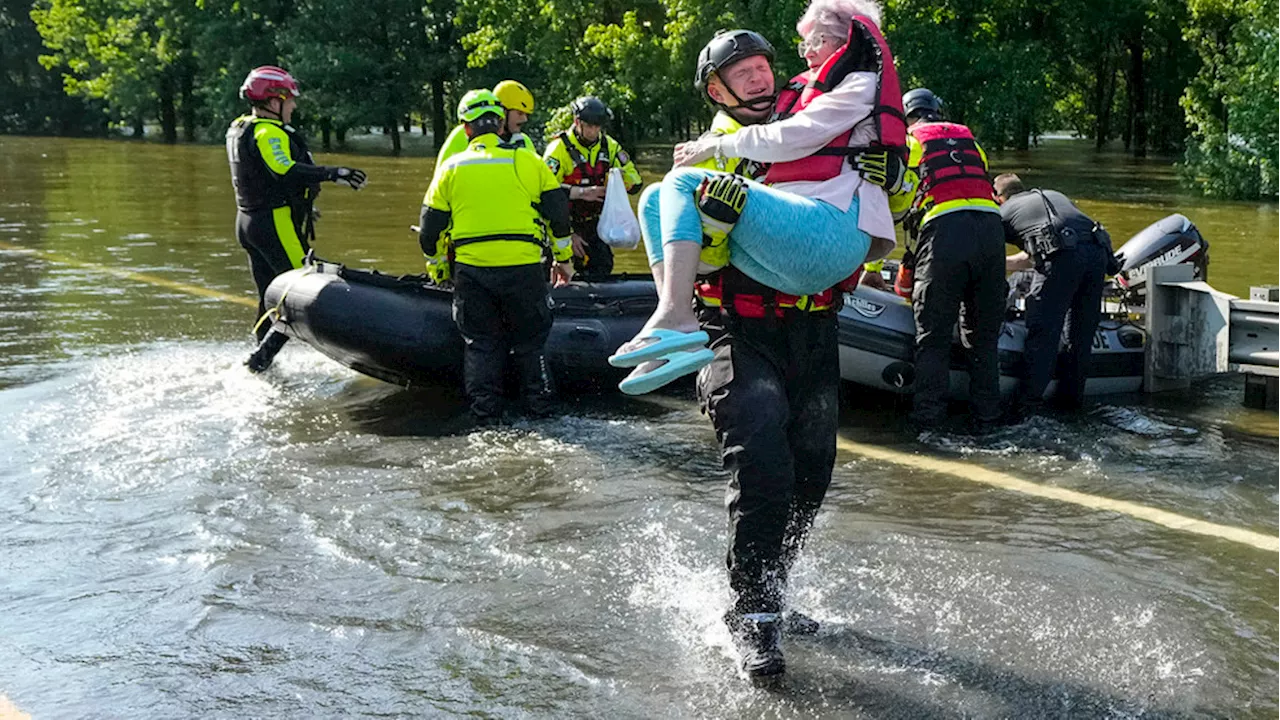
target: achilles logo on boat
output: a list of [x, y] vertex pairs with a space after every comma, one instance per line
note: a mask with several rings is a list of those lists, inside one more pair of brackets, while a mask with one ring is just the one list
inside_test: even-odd
[[856, 296], [849, 297], [849, 303], [853, 310], [868, 318], [874, 318], [880, 316], [884, 311], [886, 306], [882, 304], [873, 302]]

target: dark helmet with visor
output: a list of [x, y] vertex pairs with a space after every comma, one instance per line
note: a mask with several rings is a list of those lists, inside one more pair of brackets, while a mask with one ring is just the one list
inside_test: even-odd
[[935, 95], [932, 91], [926, 88], [916, 88], [906, 93], [902, 98], [904, 114], [908, 120], [917, 117], [928, 120], [934, 120], [941, 119], [943, 105], [942, 100]]
[[612, 113], [604, 102], [596, 96], [586, 96], [576, 99], [571, 106], [571, 110], [574, 118], [590, 125], [603, 126], [612, 118]]
[[[720, 30], [704, 47], [699, 54], [695, 71], [695, 88], [706, 98], [707, 84], [711, 75], [741, 60], [756, 56], [763, 56], [772, 64], [775, 58], [775, 48], [760, 34], [752, 30]], [[725, 87], [740, 104], [753, 110], [761, 110], [772, 106], [777, 96], [768, 96], [745, 101], [726, 85]]]
[[775, 49], [760, 33], [748, 30], [721, 30], [704, 47], [699, 53], [695, 73], [695, 85], [699, 92], [705, 92], [710, 75], [740, 60], [755, 56], [764, 56], [771, 64], [775, 59]]

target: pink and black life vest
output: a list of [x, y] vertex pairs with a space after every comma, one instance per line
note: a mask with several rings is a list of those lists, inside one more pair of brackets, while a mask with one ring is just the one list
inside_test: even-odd
[[868, 146], [850, 147], [851, 128], [811, 155], [794, 161], [774, 163], [763, 181], [768, 184], [792, 181], [822, 181], [836, 177], [842, 172], [845, 161], [852, 155], [865, 151], [889, 150], [898, 153], [906, 161], [906, 125], [897, 73], [888, 45], [876, 24], [866, 16], [853, 16], [847, 43], [826, 60], [817, 71], [807, 71], [793, 78], [779, 95], [775, 109], [775, 119], [784, 119], [799, 113], [816, 98], [836, 87], [852, 72], [874, 72], [877, 78], [876, 97], [871, 117], [875, 124], [876, 140]]

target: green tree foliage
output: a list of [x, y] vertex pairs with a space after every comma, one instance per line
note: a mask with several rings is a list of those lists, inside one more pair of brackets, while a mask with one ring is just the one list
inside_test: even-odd
[[[539, 109], [527, 129], [554, 131], [569, 124], [568, 103], [581, 94], [598, 94], [615, 110], [614, 134], [627, 142], [688, 137], [706, 125], [712, 113], [691, 86], [696, 54], [718, 28], [746, 27], [760, 31], [777, 45], [777, 71], [784, 80], [803, 69], [794, 28], [807, 0], [81, 0], [36, 0], [30, 14], [47, 49], [39, 62], [64, 78], [67, 93], [99, 103], [116, 123], [159, 121], [169, 140], [180, 123], [192, 137], [197, 126], [214, 139], [243, 107], [236, 92], [245, 73], [258, 64], [285, 64], [300, 78], [305, 93], [302, 120], [340, 139], [347, 128], [385, 128], [398, 151], [400, 128], [417, 115], [439, 141], [452, 123], [453, 102], [466, 90], [518, 78], [534, 91]], [[1276, 8], [1257, 0], [886, 0], [884, 30], [895, 52], [904, 87], [928, 86], [944, 98], [951, 117], [970, 125], [987, 146], [1023, 148], [1047, 131], [1072, 130], [1104, 145], [1117, 138], [1136, 155], [1187, 150], [1185, 175], [1206, 192], [1225, 195], [1274, 194], [1276, 181]], [[56, 107], [38, 90], [51, 84], [32, 64], [39, 53], [28, 23], [16, 22], [25, 0], [0, 0], [0, 56], [5, 60], [0, 99], [0, 129], [84, 127], [55, 120], [87, 107], [83, 101]]]
[[200, 0], [195, 9], [192, 36], [193, 56], [198, 80], [193, 105], [199, 112], [195, 120], [210, 139], [220, 140], [230, 120], [244, 111], [244, 103], [238, 96], [239, 88], [248, 71], [260, 65], [275, 64], [281, 61], [280, 39], [284, 37], [294, 16], [294, 3], [289, 0]]
[[420, 0], [362, 0], [359, 4], [346, 0], [304, 0], [296, 6], [297, 15], [281, 41], [282, 48], [291, 61], [291, 67], [304, 82], [318, 112], [331, 113], [342, 127], [360, 124], [383, 127], [390, 131], [395, 154], [401, 150], [400, 127], [403, 118], [424, 105], [423, 80], [427, 76], [426, 23]]
[[181, 75], [190, 72], [190, 58], [188, 24], [191, 8], [175, 0], [106, 0], [89, 4], [73, 0], [38, 0], [30, 13], [51, 53], [40, 58], [45, 67], [66, 67], [63, 77], [67, 94], [105, 100], [114, 116], [133, 121], [136, 134], [140, 135], [144, 118], [159, 115], [166, 141], [176, 141], [177, 114], [175, 109], [180, 88], [191, 86]]
[[30, 0], [0, 0], [0, 132], [78, 134], [99, 133], [105, 130], [105, 121], [85, 99], [69, 97], [63, 90], [60, 74], [48, 71], [38, 62], [43, 49], [41, 36], [29, 14]]
[[1190, 6], [1193, 22], [1187, 33], [1204, 62], [1201, 70], [1187, 89], [1182, 101], [1193, 136], [1182, 171], [1189, 182], [1209, 195], [1233, 198], [1274, 198], [1277, 193], [1277, 129], [1280, 125], [1277, 37], [1277, 5], [1259, 0], [1191, 0]]

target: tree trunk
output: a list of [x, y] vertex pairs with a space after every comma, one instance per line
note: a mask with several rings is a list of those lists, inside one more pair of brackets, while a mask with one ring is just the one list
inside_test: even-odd
[[403, 117], [403, 124], [404, 130], [402, 131], [406, 134], [411, 133], [413, 124], [411, 116], [407, 115]]
[[1147, 141], [1148, 133], [1146, 113], [1146, 96], [1144, 66], [1144, 47], [1141, 36], [1127, 42], [1130, 54], [1131, 66], [1129, 89], [1129, 98], [1131, 110], [1130, 117], [1132, 132], [1132, 150], [1135, 157], [1145, 157], [1147, 153]]
[[398, 157], [401, 153], [401, 137], [399, 123], [392, 117], [389, 122], [389, 127], [392, 140], [392, 154]]
[[196, 103], [194, 93], [194, 71], [192, 59], [188, 56], [181, 65], [180, 84], [182, 119], [185, 141], [193, 143], [196, 139]]
[[335, 133], [339, 148], [345, 148], [345, 138], [347, 130], [346, 126], [339, 126], [335, 128]]
[[141, 111], [138, 111], [134, 116], [132, 120], [132, 128], [133, 132], [132, 137], [139, 140], [143, 138], [145, 130], [144, 125], [144, 120]]
[[432, 92], [432, 105], [431, 114], [433, 147], [438, 150], [442, 147], [446, 136], [445, 91], [445, 84], [443, 75], [438, 75], [431, 80]]
[[1017, 150], [1024, 151], [1029, 149], [1029, 142], [1032, 131], [1032, 126], [1030, 118], [1025, 116], [1018, 119], [1016, 126], [1016, 137], [1014, 138], [1013, 147]]
[[1100, 129], [1102, 140], [1099, 149], [1110, 139], [1110, 134], [1114, 119], [1114, 110], [1117, 72], [1115, 67], [1108, 61], [1107, 85], [1102, 107], [1103, 114]]
[[325, 116], [320, 119], [320, 125], [322, 137], [322, 147], [324, 151], [331, 151], [331, 143], [332, 121], [330, 117]]
[[174, 85], [171, 72], [166, 72], [161, 76], [158, 101], [160, 106], [160, 117], [164, 142], [170, 144], [176, 143], [177, 137], [177, 122], [176, 118]]
[[1130, 151], [1132, 144], [1133, 116], [1133, 102], [1131, 96], [1131, 82], [1129, 78], [1131, 72], [1131, 68], [1125, 71], [1126, 102], [1125, 109], [1125, 118], [1122, 128], [1121, 133], [1124, 150], [1127, 154]]
[[1105, 144], [1108, 133], [1109, 115], [1109, 109], [1106, 105], [1107, 97], [1107, 83], [1106, 78], [1107, 72], [1110, 68], [1109, 58], [1105, 52], [1099, 54], [1095, 68], [1094, 107], [1095, 120], [1094, 124], [1095, 148], [1100, 151]]

